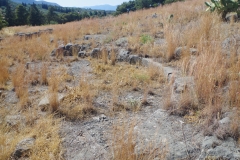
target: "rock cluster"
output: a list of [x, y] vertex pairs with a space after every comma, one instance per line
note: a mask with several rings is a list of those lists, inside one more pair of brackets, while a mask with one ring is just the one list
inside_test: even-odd
[[19, 37], [20, 37], [21, 41], [24, 37], [27, 41], [27, 39], [31, 39], [33, 36], [38, 37], [42, 34], [45, 33], [53, 34], [51, 33], [53, 33], [53, 29], [52, 28], [48, 28], [44, 30], [40, 30], [36, 32], [29, 32], [25, 33], [21, 32], [15, 33], [14, 36]]

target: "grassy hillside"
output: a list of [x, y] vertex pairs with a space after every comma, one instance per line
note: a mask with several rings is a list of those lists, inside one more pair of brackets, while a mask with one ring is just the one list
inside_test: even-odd
[[[232, 112], [230, 128], [227, 134], [237, 141], [239, 137], [240, 105], [240, 55], [238, 49], [239, 23], [229, 22], [223, 22], [218, 14], [206, 12], [204, 0], [187, 0], [146, 10], [141, 10], [120, 15], [116, 17], [93, 18], [80, 21], [57, 25], [8, 27], [1, 30], [1, 36], [6, 38], [0, 42], [0, 133], [0, 155], [1, 159], [9, 159], [14, 150], [17, 143], [24, 138], [32, 137], [36, 139], [34, 147], [28, 154], [31, 159], [62, 159], [63, 150], [59, 130], [63, 119], [70, 119], [75, 121], [90, 117], [96, 112], [99, 113], [98, 108], [94, 106], [93, 101], [100, 95], [101, 91], [109, 91], [112, 96], [112, 105], [120, 93], [138, 88], [142, 91], [142, 95], [148, 95], [148, 90], [163, 88], [164, 108], [174, 114], [182, 116], [186, 121], [202, 128], [206, 129], [228, 112]], [[153, 67], [149, 69], [141, 66], [123, 65], [119, 62], [115, 62], [117, 52], [114, 51], [115, 41], [123, 37], [127, 38], [128, 42], [126, 49], [132, 53], [155, 58], [166, 66], [170, 66], [180, 71], [181, 76], [190, 76], [194, 78], [195, 85], [193, 90], [186, 87], [179, 100], [177, 105], [171, 102], [172, 87], [174, 80], [174, 74], [169, 82], [162, 72]], [[86, 57], [94, 71], [90, 72], [96, 77], [92, 83], [93, 79], [82, 78], [77, 84], [77, 88], [73, 85], [68, 86], [72, 78], [65, 68], [72, 62], [81, 60], [75, 52], [71, 58], [65, 58], [59, 51], [59, 56], [53, 58], [50, 55], [53, 50], [62, 44], [66, 45], [70, 42], [74, 44], [89, 44], [91, 48], [85, 52], [89, 52], [94, 48], [102, 48], [103, 54], [97, 59]], [[113, 152], [117, 159], [137, 159], [129, 151], [134, 152], [134, 144], [123, 142], [124, 136], [119, 138], [115, 135], [115, 140], [113, 144], [117, 146]], [[38, 102], [41, 98], [42, 94], [41, 90], [37, 92], [31, 92], [32, 87], [42, 88], [53, 96], [48, 97], [50, 102], [49, 111], [43, 114], [39, 112]], [[42, 34], [38, 37], [33, 37], [29, 39], [14, 36], [15, 33], [37, 32], [48, 28], [53, 28], [53, 34]], [[6, 121], [7, 115], [25, 115], [25, 123], [19, 123], [13, 126], [9, 126]], [[92, 39], [87, 41], [82, 37], [86, 35], [105, 35], [104, 39], [99, 44]], [[17, 98], [16, 103], [10, 103], [3, 100], [8, 96], [3, 94], [13, 91]], [[28, 62], [45, 64], [39, 69], [25, 69]], [[64, 101], [64, 106], [58, 101], [56, 96], [61, 93], [67, 93], [68, 97]], [[176, 55], [176, 47], [183, 47], [181, 54]], [[111, 53], [109, 58], [104, 52], [110, 46]], [[154, 151], [142, 156], [142, 160], [151, 155]], [[189, 53], [189, 48], [198, 50], [193, 54]], [[160, 158], [164, 160], [166, 149]], [[117, 152], [120, 146], [123, 152]], [[65, 67], [54, 67], [61, 64]], [[35, 79], [38, 83], [34, 85]]]

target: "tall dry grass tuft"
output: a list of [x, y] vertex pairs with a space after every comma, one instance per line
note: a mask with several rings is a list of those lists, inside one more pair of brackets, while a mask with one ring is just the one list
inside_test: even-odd
[[49, 86], [48, 93], [49, 97], [50, 109], [51, 112], [55, 112], [58, 111], [59, 107], [58, 91], [59, 87], [59, 79], [55, 77], [57, 77], [56, 73], [52, 73], [52, 74], [49, 80]]
[[79, 85], [71, 89], [69, 94], [64, 99], [60, 108], [59, 107], [59, 112], [65, 116], [68, 119], [74, 120], [79, 119], [83, 119], [88, 117], [92, 115], [97, 113], [97, 109], [94, 106], [93, 101], [96, 93], [92, 84], [89, 84], [89, 79], [88, 81], [84, 74], [83, 73], [79, 82]]
[[105, 65], [108, 64], [108, 51], [105, 49], [103, 49], [102, 52], [102, 58], [103, 62]]
[[112, 138], [110, 142], [112, 150], [112, 159], [119, 160], [124, 160], [122, 159], [129, 160], [134, 160], [138, 159], [138, 160], [159, 159], [165, 159], [167, 155], [168, 151], [167, 150], [167, 146], [164, 144], [157, 145], [156, 146], [154, 142], [149, 142], [143, 146], [140, 146], [141, 142], [142, 141], [138, 142], [141, 136], [138, 132], [134, 130], [136, 123], [135, 124], [134, 121], [130, 123], [132, 124], [127, 124], [126, 122], [114, 124], [113, 127], [112, 134]]
[[214, 46], [216, 47], [211, 46], [211, 48], [205, 48], [205, 52], [201, 52], [203, 53], [197, 58], [195, 62], [197, 62], [192, 64], [192, 70], [194, 70], [193, 74], [195, 78], [196, 90], [198, 98], [202, 103], [208, 103], [208, 102], [213, 100], [215, 96], [220, 90], [223, 87], [227, 80], [227, 75], [226, 64], [222, 55], [219, 49], [219, 46]]
[[47, 74], [47, 65], [48, 64], [44, 63], [42, 65], [41, 72], [41, 76], [40, 74], [41, 80], [41, 84], [44, 85], [48, 85]]
[[165, 35], [167, 43], [166, 50], [167, 48], [165, 55], [164, 53], [164, 58], [165, 58], [167, 62], [169, 62], [173, 59], [175, 58], [174, 53], [175, 50], [178, 46], [177, 38], [178, 39], [173, 31], [172, 27], [168, 26], [166, 26], [164, 30], [165, 30]]
[[28, 87], [27, 80], [25, 78], [25, 65], [21, 64], [18, 64], [15, 69], [12, 73], [11, 77], [12, 83], [14, 87], [16, 94], [20, 101], [19, 102], [20, 106], [22, 107], [26, 105], [28, 101]]
[[0, 77], [0, 87], [5, 85], [6, 81], [7, 82], [9, 78], [8, 66], [8, 62], [7, 59], [1, 59], [0, 62], [0, 74], [1, 72]]
[[111, 52], [110, 57], [111, 61], [111, 65], [113, 65], [113, 67], [116, 63], [116, 54], [114, 49], [112, 49]]

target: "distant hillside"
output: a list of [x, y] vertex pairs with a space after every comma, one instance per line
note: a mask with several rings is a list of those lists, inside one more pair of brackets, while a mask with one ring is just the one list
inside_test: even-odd
[[83, 8], [88, 8], [98, 10], [103, 10], [116, 11], [117, 6], [107, 5], [108, 4], [104, 5], [100, 5], [92, 6], [85, 7]]
[[56, 6], [61, 6], [59, 4], [45, 1], [41, 1], [31, 0], [12, 0], [13, 2], [20, 3], [33, 4], [31, 3], [40, 4], [44, 4]]

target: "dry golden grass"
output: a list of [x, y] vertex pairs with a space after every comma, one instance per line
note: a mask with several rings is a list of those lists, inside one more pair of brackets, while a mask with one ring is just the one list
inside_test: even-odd
[[[166, 81], [162, 71], [152, 66], [147, 69], [140, 66], [134, 66], [126, 64], [120, 64], [116, 62], [116, 53], [111, 53], [109, 62], [107, 52], [104, 51], [100, 60], [91, 60], [94, 77], [99, 80], [92, 85], [91, 80], [83, 78], [78, 86], [72, 88], [65, 91], [70, 94], [60, 105], [58, 101], [58, 94], [66, 84], [65, 83], [69, 78], [64, 68], [56, 69], [56, 73], [52, 81], [48, 76], [48, 65], [43, 65], [38, 74], [37, 71], [31, 71], [28, 76], [25, 67], [26, 62], [33, 61], [48, 61], [51, 51], [61, 44], [74, 43], [83, 43], [82, 39], [84, 35], [91, 34], [107, 34], [108, 39], [103, 43], [108, 43], [112, 46], [112, 42], [122, 37], [128, 37], [128, 50], [135, 54], [141, 53], [156, 57], [160, 57], [166, 60], [167, 65], [179, 65], [184, 75], [189, 76], [194, 76], [195, 82], [195, 90], [193, 94], [183, 94], [178, 107], [184, 109], [189, 116], [194, 112], [202, 113], [198, 115], [208, 124], [212, 123], [214, 119], [219, 119], [229, 103], [230, 108], [236, 108], [239, 112], [240, 108], [239, 88], [240, 58], [236, 53], [237, 47], [232, 44], [229, 49], [231, 52], [229, 56], [222, 54], [221, 48], [221, 42], [226, 38], [238, 34], [239, 23], [223, 24], [218, 15], [205, 12], [204, 0], [189, 0], [146, 10], [142, 10], [121, 15], [117, 17], [107, 17], [100, 19], [87, 19], [77, 22], [73, 22], [65, 24], [33, 27], [29, 26], [9, 27], [2, 30], [0, 34], [5, 37], [4, 41], [0, 42], [1, 46], [0, 53], [0, 88], [7, 88], [9, 78], [10, 79], [20, 100], [19, 105], [25, 107], [31, 98], [28, 94], [29, 83], [38, 80], [45, 85], [49, 83], [50, 101], [53, 111], [58, 110], [62, 114], [71, 119], [80, 119], [97, 112], [93, 105], [93, 100], [99, 91], [104, 91], [113, 92], [117, 98], [124, 91], [139, 90], [147, 97], [147, 91], [153, 88], [158, 88], [164, 85]], [[8, 126], [0, 124], [0, 135], [0, 145], [3, 149], [0, 152], [0, 157], [4, 159], [8, 159], [16, 144], [23, 138], [31, 136], [36, 136], [37, 138], [35, 147], [32, 152], [29, 159], [61, 159], [60, 149], [61, 147], [58, 132], [60, 122], [57, 117], [50, 116], [43, 118], [38, 118], [39, 123], [33, 123], [25, 129], [11, 130]], [[120, 137], [125, 136], [122, 131], [121, 136], [115, 138], [115, 142], [117, 150], [113, 151], [116, 159], [128, 159], [138, 158], [134, 153], [134, 143], [130, 140], [134, 139], [134, 134], [130, 129], [129, 142]], [[11, 36], [17, 32], [32, 32], [52, 27], [55, 31], [51, 34], [43, 34], [39, 37], [34, 37], [28, 40], [18, 38]], [[147, 35], [154, 37], [158, 33], [164, 31], [164, 37], [167, 43], [159, 45], [151, 43], [141, 44], [141, 35]], [[177, 107], [171, 100], [171, 86], [174, 81], [173, 77], [169, 83], [168, 89], [164, 94], [164, 108], [170, 109]], [[179, 59], [175, 60], [174, 53], [175, 49], [180, 46], [186, 46], [187, 49]], [[233, 123], [231, 126], [233, 137], [237, 137], [239, 128], [238, 124]], [[192, 47], [198, 49], [198, 54], [193, 57], [188, 53], [188, 48]], [[60, 50], [57, 57], [60, 62], [64, 62], [63, 51]], [[95, 41], [91, 39], [92, 47], [98, 46]], [[237, 111], [234, 119], [238, 120], [239, 114]], [[156, 13], [158, 17], [155, 19], [150, 17]], [[1, 112], [4, 118], [9, 112]], [[227, 93], [222, 89], [228, 86]], [[168, 64], [167, 62], [174, 60], [174, 63]], [[168, 18], [172, 13], [173, 19]], [[73, 50], [75, 57], [77, 52]], [[196, 112], [195, 110], [196, 104], [198, 104]], [[117, 102], [116, 98], [112, 100]], [[144, 89], [147, 85], [148, 89]], [[151, 158], [151, 150], [149, 154]], [[52, 43], [50, 39], [54, 40]]]
[[[150, 142], [146, 145], [142, 146], [138, 146], [137, 144], [137, 140], [142, 139], [138, 137], [142, 136], [134, 130], [135, 125], [134, 120], [132, 123], [128, 124], [126, 122], [114, 124], [113, 127], [112, 134], [112, 138], [110, 142], [109, 143], [111, 144], [112, 148], [112, 159], [121, 160], [125, 159], [126, 160], [134, 160], [139, 159], [137, 160], [159, 159], [166, 159], [166, 157], [168, 152], [166, 144], [155, 145], [155, 143], [154, 142]], [[142, 142], [138, 142], [139, 145]], [[143, 148], [138, 148], [141, 147]]]
[[5, 86], [7, 81], [8, 81], [9, 78], [8, 65], [7, 59], [1, 59], [0, 62], [0, 74], [1, 72], [0, 77], [0, 88]]

